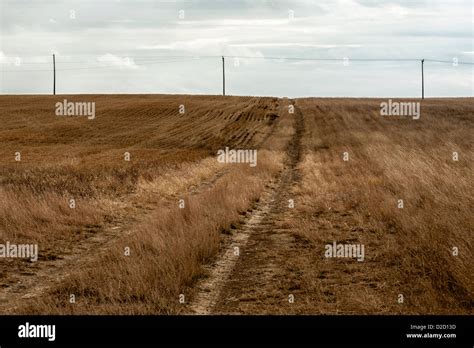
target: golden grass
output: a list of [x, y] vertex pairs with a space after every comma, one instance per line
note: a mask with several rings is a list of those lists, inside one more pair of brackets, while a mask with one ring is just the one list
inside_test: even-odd
[[[217, 181], [213, 187], [186, 198], [184, 209], [180, 209], [177, 202], [164, 209], [160, 207], [132, 229], [131, 234], [115, 242], [106, 252], [89, 264], [75, 272], [46, 296], [21, 310], [22, 313], [82, 314], [141, 314], [178, 313], [183, 310], [183, 304], [179, 302], [179, 295], [183, 294], [190, 299], [191, 291], [190, 287], [198, 277], [202, 275], [201, 265], [209, 261], [217, 252], [221, 238], [220, 234], [226, 232], [243, 218], [243, 214], [250, 208], [259, 197], [264, 188], [265, 184], [280, 167], [280, 163], [276, 161], [281, 156], [263, 153], [257, 170], [244, 165], [232, 168], [228, 174]], [[76, 303], [72, 305], [68, 303], [70, 294], [76, 295]], [[130, 248], [130, 256], [125, 255], [126, 247]]]
[[[215, 151], [225, 146], [254, 149], [259, 147], [272, 131], [277, 120], [270, 120], [269, 114], [279, 112], [277, 99], [162, 96], [130, 96], [126, 102], [113, 96], [82, 96], [97, 101], [96, 120], [58, 118], [49, 108], [54, 104], [54, 97], [22, 97], [31, 102], [24, 108], [18, 108], [7, 98], [0, 98], [3, 108], [0, 117], [6, 125], [4, 132], [5, 145], [0, 154], [9, 160], [1, 167], [0, 241], [39, 243], [40, 254], [53, 258], [74, 250], [75, 245], [92, 236], [98, 240], [105, 231], [121, 226], [122, 230], [112, 242], [87, 244], [92, 247], [83, 258], [78, 257], [79, 267], [40, 298], [12, 303], [15, 313], [166, 313], [180, 312], [179, 293], [186, 291], [191, 295], [189, 287], [202, 271], [200, 266], [214, 256], [219, 247], [221, 233], [228, 233], [231, 225], [238, 224], [244, 214], [258, 199], [265, 185], [281, 169], [282, 153], [263, 149], [258, 152], [258, 168], [241, 165], [221, 164], [216, 161]], [[14, 271], [32, 271], [27, 263], [12, 266], [17, 260], [4, 264], [3, 282], [7, 285]], [[179, 104], [185, 104], [187, 111], [183, 116], [177, 113]], [[22, 151], [22, 162], [13, 161], [15, 151]], [[68, 304], [69, 294], [76, 294], [76, 305]], [[70, 198], [76, 199], [76, 209], [69, 209], [68, 203]], [[123, 161], [124, 151], [131, 152], [131, 162]], [[181, 210], [178, 205], [179, 199], [184, 199], [186, 206]], [[124, 247], [130, 247], [131, 256], [124, 256]], [[80, 96], [67, 96], [68, 100], [81, 100]], [[30, 121], [33, 113], [36, 121]]]
[[[472, 119], [466, 115], [474, 113], [472, 100], [423, 101], [421, 120], [385, 119], [378, 115], [380, 101], [342, 100], [335, 102], [308, 99], [297, 102], [306, 118], [308, 133], [305, 138], [306, 154], [300, 167], [304, 177], [298, 192], [303, 205], [299, 206], [301, 218], [295, 230], [313, 241], [319, 251], [320, 267], [327, 274], [314, 286], [331, 289], [336, 299], [334, 306], [327, 308], [327, 312], [366, 313], [414, 313], [421, 314], [472, 313], [474, 289], [472, 269], [473, 248], [472, 229], [473, 224], [472, 151]], [[333, 241], [365, 244], [366, 262], [324, 259], [324, 245]], [[456, 162], [452, 160], [452, 151], [459, 151], [460, 160]], [[344, 162], [341, 155], [346, 151], [350, 153], [350, 161]], [[403, 305], [396, 302], [400, 293], [405, 297]], [[403, 199], [405, 208], [399, 209], [397, 205], [399, 199]], [[453, 247], [459, 248], [459, 256], [453, 256]]]
[[[214, 258], [220, 247], [222, 236], [238, 225], [282, 167], [285, 146], [293, 131], [293, 121], [286, 112], [287, 100], [274, 98], [159, 96], [65, 96], [58, 99], [96, 101], [96, 120], [59, 118], [54, 113], [55, 97], [5, 97], [0, 97], [0, 135], [2, 139], [0, 175], [0, 241], [39, 243], [40, 260], [37, 266], [15, 260], [2, 260], [0, 266], [0, 285], [7, 289], [21, 272], [41, 273], [43, 261], [75, 252], [75, 246], [90, 245], [87, 255], [76, 255], [77, 265], [67, 270], [68, 275], [41, 295], [28, 300], [12, 301], [9, 313], [62, 314], [158, 314], [183, 313], [185, 305], [179, 302], [179, 295], [184, 293], [186, 303], [192, 298], [196, 279], [204, 275], [201, 266]], [[305, 270], [298, 281], [305, 303], [298, 305], [298, 313], [396, 313], [439, 314], [472, 313], [474, 293], [472, 266], [473, 189], [472, 184], [472, 99], [429, 100], [423, 101], [421, 120], [380, 117], [378, 100], [302, 99], [296, 102], [305, 117], [304, 155], [299, 167], [303, 178], [294, 191], [296, 208], [282, 217], [281, 223], [312, 243], [315, 256], [300, 268]], [[218, 164], [215, 156], [216, 150], [227, 146], [258, 150], [258, 166]], [[324, 258], [324, 244], [333, 242], [365, 244], [365, 261]], [[76, 198], [76, 209], [68, 208], [69, 198]], [[452, 161], [452, 151], [459, 151], [460, 161]], [[178, 114], [179, 104], [186, 105], [186, 114]], [[17, 150], [22, 154], [22, 162], [13, 161]], [[351, 156], [347, 163], [341, 159], [345, 150]], [[404, 199], [404, 209], [397, 209], [398, 199]], [[131, 162], [124, 161], [123, 153], [131, 153]], [[185, 209], [179, 209], [179, 199], [185, 199]], [[396, 302], [400, 293], [404, 295], [404, 304]], [[71, 293], [76, 296], [76, 304], [69, 303]], [[452, 247], [459, 248], [459, 256], [453, 256]]]

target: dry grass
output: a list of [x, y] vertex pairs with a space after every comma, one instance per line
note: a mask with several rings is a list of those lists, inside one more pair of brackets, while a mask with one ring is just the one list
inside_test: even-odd
[[[59, 99], [96, 101], [96, 119], [59, 117], [54, 114], [55, 97], [0, 97], [3, 145], [0, 156], [6, 159], [1, 168], [0, 241], [39, 243], [40, 260], [50, 260], [75, 251], [74, 247], [93, 236], [98, 242], [87, 244], [93, 257], [87, 257], [80, 270], [42, 299], [24, 304], [27, 312], [67, 312], [71, 310], [62, 297], [56, 297], [53, 293], [69, 293], [72, 287], [79, 300], [74, 311], [88, 313], [143, 313], [176, 311], [177, 290], [187, 286], [199, 274], [201, 263], [213, 256], [219, 245], [219, 234], [241, 219], [239, 213], [245, 212], [259, 196], [266, 182], [278, 171], [277, 156], [259, 151], [258, 170], [244, 165], [228, 165], [216, 163], [215, 151], [225, 146], [253, 149], [260, 147], [278, 122], [274, 116], [279, 113], [278, 100], [274, 98], [236, 98], [169, 96], [130, 96], [125, 99], [117, 96], [64, 96]], [[14, 282], [18, 273], [41, 272], [41, 261], [39, 266], [16, 260], [2, 261], [2, 285], [7, 288]], [[110, 244], [107, 238], [100, 244], [102, 234], [116, 227], [123, 229]], [[124, 244], [132, 248], [131, 256], [124, 258]], [[178, 199], [186, 199], [186, 209], [178, 209]], [[76, 209], [69, 209], [68, 203], [70, 198], [76, 199]], [[14, 162], [14, 153], [21, 152], [21, 162]], [[147, 290], [151, 295], [142, 302], [138, 300]], [[131, 162], [124, 161], [123, 154], [130, 151]], [[184, 114], [178, 113], [181, 103], [187, 108]], [[156, 287], [156, 279], [160, 279], [161, 287]], [[111, 288], [119, 291], [114, 295], [110, 294]], [[124, 301], [129, 301], [130, 306], [122, 306]], [[123, 286], [129, 288], [124, 295]]]
[[[200, 266], [212, 259], [218, 250], [222, 232], [226, 233], [242, 219], [244, 214], [256, 201], [274, 172], [279, 169], [279, 164], [274, 162], [274, 156], [268, 156], [267, 164], [264, 156], [256, 171], [245, 166], [232, 170], [210, 189], [188, 197], [185, 201], [186, 207], [180, 210], [177, 203], [165, 208], [161, 208], [155, 211], [135, 227], [130, 235], [120, 239], [102, 255], [84, 269], [79, 270], [38, 302], [24, 309], [25, 313], [88, 314], [110, 314], [114, 313], [141, 314], [178, 313], [183, 310], [183, 306], [179, 301], [179, 295], [183, 294], [189, 299], [194, 280], [203, 275]], [[77, 301], [74, 305], [68, 304], [69, 294], [75, 294]], [[129, 247], [131, 251], [130, 257], [125, 255], [125, 247]]]
[[[313, 241], [319, 253], [320, 278], [315, 282], [309, 281], [314, 291], [321, 291], [321, 303], [314, 303], [315, 308], [325, 308], [325, 312], [358, 313], [472, 313], [474, 289], [472, 270], [473, 249], [472, 228], [473, 191], [472, 186], [472, 115], [474, 111], [471, 100], [430, 100], [422, 102], [422, 115], [419, 121], [398, 118], [384, 119], [378, 114], [380, 101], [354, 100], [307, 100], [297, 101], [306, 118], [308, 133], [305, 137], [306, 154], [302, 164], [303, 180], [298, 192], [302, 204], [299, 209], [301, 219], [296, 228], [298, 232]], [[360, 263], [354, 260], [324, 258], [324, 244], [331, 242], [365, 244], [366, 260]], [[452, 160], [452, 151], [458, 151], [460, 156], [458, 163]], [[347, 151], [351, 157], [347, 163], [342, 160], [342, 154]], [[404, 295], [404, 304], [397, 303], [399, 293]], [[397, 205], [399, 199], [403, 199], [405, 208], [399, 209]], [[453, 256], [452, 247], [459, 248], [459, 256]]]
[[[269, 182], [281, 171], [287, 142], [293, 132], [293, 121], [286, 112], [287, 100], [274, 98], [161, 96], [63, 96], [58, 100], [96, 101], [96, 120], [54, 116], [55, 97], [0, 97], [1, 146], [0, 153], [0, 241], [39, 243], [40, 261], [35, 264], [17, 260], [0, 260], [0, 294], [10, 296], [0, 309], [9, 313], [102, 314], [134, 314], [183, 313], [185, 309], [178, 296], [184, 293], [186, 303], [193, 297], [195, 280], [204, 275], [201, 265], [215, 258], [225, 234], [239, 226], [245, 214], [261, 196]], [[273, 263], [285, 265], [279, 274], [297, 284], [298, 302], [290, 309], [296, 313], [472, 313], [474, 293], [472, 262], [473, 191], [472, 186], [472, 99], [423, 101], [421, 120], [381, 118], [378, 100], [299, 99], [297, 105], [304, 115], [305, 133], [302, 140], [305, 154], [298, 168], [303, 177], [293, 192], [281, 195], [295, 198], [296, 208], [279, 216], [276, 225], [292, 231], [300, 237], [295, 245], [306, 247], [300, 258], [288, 245], [272, 253], [282, 258]], [[215, 151], [226, 146], [258, 150], [258, 166], [218, 164]], [[324, 245], [332, 242], [365, 244], [365, 261], [324, 258]], [[37, 279], [49, 279], [47, 267], [64, 256], [70, 257], [58, 269], [58, 277], [42, 295], [25, 300], [20, 295], [28, 294]], [[285, 249], [290, 253], [297, 264], [286, 265]], [[71, 197], [76, 198], [76, 209], [70, 209], [67, 204]], [[282, 283], [269, 286], [277, 297]], [[460, 161], [452, 161], [452, 151], [459, 151]], [[14, 162], [14, 154], [21, 151], [22, 162]], [[345, 150], [351, 156], [347, 163], [341, 159]], [[180, 104], [185, 104], [186, 114], [178, 114]], [[397, 209], [398, 199], [404, 199], [404, 209]], [[131, 153], [131, 162], [124, 161], [123, 153]], [[76, 304], [69, 304], [70, 294], [76, 295]], [[179, 199], [185, 199], [185, 209], [179, 209]], [[452, 256], [452, 247], [459, 248], [459, 256]], [[399, 293], [404, 295], [404, 304], [397, 303]], [[270, 253], [278, 244], [266, 245]], [[13, 290], [18, 282], [26, 287]]]

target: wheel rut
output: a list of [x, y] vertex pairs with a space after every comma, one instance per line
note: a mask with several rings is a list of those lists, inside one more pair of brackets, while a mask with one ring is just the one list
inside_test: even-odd
[[[111, 244], [121, 238], [132, 233], [134, 224], [143, 219], [150, 213], [151, 208], [147, 207], [136, 208], [134, 219], [126, 219], [112, 223], [107, 224], [101, 228], [99, 232], [79, 242], [67, 253], [62, 254], [52, 260], [41, 260], [36, 267], [30, 272], [17, 275], [15, 283], [9, 285], [0, 289], [0, 313], [4, 314], [13, 313], [27, 300], [42, 296], [50, 289], [70, 275], [72, 270], [79, 264], [86, 265], [103, 253], [107, 251]], [[185, 193], [176, 194], [177, 197], [190, 196], [213, 187], [218, 180], [229, 172], [228, 170], [220, 170], [197, 185], [190, 186]]]
[[[205, 267], [209, 276], [197, 283], [193, 300], [189, 307], [191, 313], [200, 315], [215, 314], [277, 313], [283, 310], [285, 303], [290, 304], [289, 298], [298, 292], [299, 273], [297, 265], [301, 263], [307, 253], [311, 252], [307, 242], [293, 234], [286, 221], [292, 213], [289, 203], [292, 186], [300, 180], [300, 174], [297, 167], [302, 155], [301, 139], [304, 132], [304, 118], [300, 110], [296, 107], [293, 122], [294, 132], [287, 146], [284, 167], [277, 180], [271, 183], [254, 210], [248, 214], [243, 225], [232, 234], [225, 243], [225, 250], [213, 264]], [[291, 260], [295, 260], [293, 266]]]

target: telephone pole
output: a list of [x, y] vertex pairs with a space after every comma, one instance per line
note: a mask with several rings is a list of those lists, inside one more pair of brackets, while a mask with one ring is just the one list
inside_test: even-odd
[[223, 96], [225, 96], [225, 59], [223, 55], [222, 58], [222, 66], [223, 82]]
[[422, 59], [421, 62], [422, 78], [422, 99], [424, 99], [424, 59]]
[[57, 94], [56, 93], [56, 77], [55, 60], [55, 54], [53, 54], [53, 95]]

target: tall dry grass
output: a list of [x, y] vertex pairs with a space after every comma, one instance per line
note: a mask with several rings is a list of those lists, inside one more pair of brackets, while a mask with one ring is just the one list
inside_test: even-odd
[[[9, 260], [0, 264], [0, 282], [7, 288], [18, 273], [41, 274], [42, 260], [57, 258], [64, 254], [75, 253], [82, 243], [94, 236], [88, 255], [74, 255], [78, 267], [64, 282], [40, 299], [12, 304], [13, 311], [41, 313], [165, 313], [180, 311], [176, 298], [201, 272], [201, 264], [216, 254], [222, 233], [229, 233], [230, 227], [239, 223], [243, 214], [258, 198], [266, 182], [278, 172], [281, 156], [277, 152], [259, 151], [257, 169], [216, 163], [216, 150], [225, 147], [256, 149], [268, 138], [278, 121], [273, 115], [279, 112], [277, 98], [158, 96], [60, 96], [71, 101], [96, 101], [96, 119], [58, 117], [54, 115], [55, 97], [0, 97], [0, 120], [5, 126], [0, 132], [4, 146], [0, 150], [0, 156], [6, 159], [0, 168], [0, 241], [39, 243], [40, 262], [33, 266], [20, 260]], [[78, 300], [76, 306], [68, 306], [69, 293], [75, 293]], [[117, 235], [116, 241], [101, 237], [104, 233]], [[186, 209], [178, 209], [178, 199], [185, 199]], [[68, 208], [70, 198], [76, 199], [76, 209]], [[131, 256], [125, 257], [124, 246], [131, 247]], [[14, 161], [14, 154], [21, 151], [21, 162]], [[124, 161], [124, 152], [131, 153], [131, 161]], [[181, 115], [178, 110], [182, 103], [187, 111]]]
[[[219, 248], [222, 233], [231, 233], [231, 227], [239, 224], [247, 210], [251, 208], [259, 198], [266, 185], [281, 167], [282, 154], [261, 151], [257, 168], [251, 168], [246, 165], [232, 166], [227, 174], [215, 182], [212, 186], [186, 198], [184, 210], [180, 208], [177, 201], [165, 209], [162, 205], [132, 229], [131, 233], [117, 241], [91, 263], [83, 265], [71, 274], [67, 279], [40, 298], [30, 302], [21, 309], [21, 313], [82, 314], [160, 314], [180, 313], [184, 308], [184, 304], [179, 301], [182, 293], [187, 301], [193, 296], [191, 286], [197, 278], [203, 275], [201, 265], [214, 257]], [[75, 305], [68, 303], [71, 293], [77, 297]], [[130, 256], [125, 255], [125, 248], [130, 248]]]
[[[326, 312], [359, 313], [398, 313], [437, 314], [472, 313], [474, 294], [474, 279], [472, 271], [473, 247], [472, 228], [473, 224], [472, 151], [472, 120], [473, 108], [470, 100], [426, 101], [422, 103], [422, 115], [420, 120], [384, 119], [378, 113], [380, 101], [347, 100], [335, 102], [324, 100], [303, 100], [298, 103], [306, 117], [310, 130], [305, 138], [306, 153], [302, 164], [303, 180], [298, 192], [304, 204], [299, 207], [302, 218], [296, 230], [313, 241], [320, 253], [320, 267], [325, 274], [315, 286], [319, 288], [330, 288], [335, 295], [335, 304]], [[360, 243], [365, 245], [366, 262], [330, 260], [324, 258], [324, 245], [335, 240], [344, 243]], [[452, 151], [459, 151], [460, 160], [456, 162], [452, 160]], [[347, 151], [351, 157], [348, 162], [342, 161], [342, 154]], [[329, 282], [346, 283], [345, 287], [329, 286]], [[397, 302], [400, 293], [405, 297], [403, 305]], [[398, 199], [403, 199], [404, 209], [398, 209]], [[459, 248], [459, 256], [453, 256], [453, 247]]]

